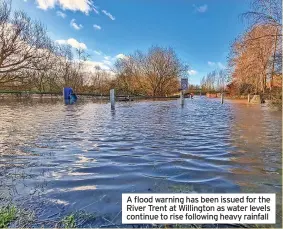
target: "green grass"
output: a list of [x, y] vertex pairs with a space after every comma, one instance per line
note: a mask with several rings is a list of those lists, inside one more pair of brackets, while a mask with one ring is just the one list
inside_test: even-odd
[[61, 227], [66, 228], [72, 228], [81, 227], [84, 223], [89, 222], [91, 222], [95, 220], [96, 218], [95, 214], [91, 214], [83, 211], [80, 211], [73, 213], [64, 217], [60, 222]]
[[76, 227], [75, 216], [76, 215], [72, 214], [68, 216], [67, 216], [62, 220], [62, 224], [64, 228], [74, 228]]
[[0, 228], [7, 228], [11, 222], [15, 220], [16, 219], [17, 211], [16, 207], [12, 206], [7, 206], [5, 207], [1, 207], [0, 210]]
[[[19, 207], [17, 207], [13, 205], [9, 204], [2, 207], [0, 207], [0, 228], [7, 228], [10, 226], [21, 228], [31, 227], [35, 222], [39, 223], [39, 224], [48, 222], [48, 220], [43, 220], [43, 221], [36, 219], [36, 216], [34, 211], [25, 209], [18, 206]], [[63, 218], [51, 221], [60, 227], [63, 228], [76, 228], [81, 226], [85, 223], [94, 221], [96, 218], [95, 214], [82, 211], [78, 211], [78, 212], [68, 214]]]

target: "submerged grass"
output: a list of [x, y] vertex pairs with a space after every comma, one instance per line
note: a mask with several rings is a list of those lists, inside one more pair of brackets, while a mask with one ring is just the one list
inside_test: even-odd
[[13, 222], [17, 217], [17, 208], [14, 206], [8, 206], [10, 205], [3, 207], [0, 208], [0, 228], [7, 228], [11, 222]]
[[74, 228], [76, 227], [75, 216], [76, 215], [72, 214], [68, 216], [67, 215], [64, 219], [63, 217], [62, 224], [62, 226], [65, 228]]
[[94, 221], [96, 218], [97, 217], [93, 214], [84, 212], [85, 211], [78, 211], [80, 212], [73, 213], [66, 216], [60, 221], [59, 226], [65, 228], [75, 228], [83, 226], [85, 223]]
[[13, 228], [19, 227], [21, 228], [30, 227], [35, 220], [35, 213], [34, 211], [25, 209], [20, 206], [9, 203], [0, 207], [0, 228], [14, 227]]

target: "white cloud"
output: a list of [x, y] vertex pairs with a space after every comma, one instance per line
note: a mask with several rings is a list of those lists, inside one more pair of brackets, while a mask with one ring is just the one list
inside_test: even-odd
[[54, 8], [55, 4], [56, 4], [57, 0], [36, 0], [38, 7], [39, 8], [45, 10], [47, 10], [49, 8]]
[[[102, 69], [105, 70], [112, 75], [114, 74], [111, 70], [111, 66], [112, 68], [113, 64], [117, 58], [126, 58], [128, 57], [123, 54], [119, 54], [114, 57], [110, 56], [103, 56], [103, 60], [99, 61], [87, 61], [88, 67], [88, 69], [93, 69], [96, 67], [94, 66], [98, 66]], [[94, 54], [95, 52], [97, 55], [101, 55], [104, 54], [100, 51], [94, 50]]]
[[63, 9], [66, 10], [76, 11], [80, 11], [86, 14], [88, 14], [91, 9], [92, 3], [92, 1], [90, 0], [36, 0], [38, 7], [39, 8], [45, 10], [49, 9], [50, 8], [54, 8], [56, 4], [57, 5]]
[[115, 20], [115, 17], [110, 13], [105, 10], [102, 10], [102, 12], [112, 20]]
[[91, 72], [95, 71], [95, 67], [98, 66], [103, 70], [110, 70], [110, 67], [104, 63], [103, 62], [95, 61], [86, 61], [84, 62], [86, 69], [86, 70]]
[[84, 27], [80, 24], [77, 24], [75, 21], [75, 19], [72, 19], [70, 23], [70, 26], [74, 28], [75, 30], [79, 30], [83, 28]]
[[208, 61], [208, 65], [211, 66], [215, 66], [215, 62]]
[[206, 5], [199, 6], [193, 5], [194, 9], [195, 8], [197, 12], [201, 13], [205, 13], [208, 9], [208, 5], [204, 4]]
[[58, 11], [56, 12], [57, 16], [64, 18], [66, 18], [67, 15], [64, 13], [60, 11]]
[[93, 10], [96, 14], [100, 14], [96, 6], [95, 7], [94, 5]]
[[101, 30], [101, 26], [100, 26], [96, 24], [93, 25], [93, 26], [95, 30]]
[[67, 40], [56, 40], [56, 42], [60, 44], [69, 45], [73, 47], [74, 48], [81, 49], [85, 49], [83, 50], [87, 49], [87, 46], [83, 43], [78, 42], [76, 39], [72, 38], [71, 38]]
[[108, 60], [103, 60], [103, 63], [109, 66], [112, 65], [112, 62]]
[[115, 58], [120, 59], [127, 59], [128, 57], [123, 54], [119, 54], [115, 56], [117, 57]]
[[197, 71], [195, 70], [188, 70], [188, 74], [191, 75], [196, 75], [197, 73]]

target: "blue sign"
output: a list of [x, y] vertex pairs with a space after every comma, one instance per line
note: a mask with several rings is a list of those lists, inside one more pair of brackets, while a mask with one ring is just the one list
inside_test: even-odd
[[188, 78], [182, 78], [181, 81], [181, 89], [183, 90], [187, 90], [188, 88]]
[[70, 104], [74, 104], [77, 100], [77, 97], [72, 88], [65, 87], [63, 90], [63, 95], [65, 102], [66, 105]]
[[71, 95], [72, 93], [73, 95], [73, 89], [69, 87], [65, 87], [63, 90], [63, 93], [64, 99], [70, 99]]

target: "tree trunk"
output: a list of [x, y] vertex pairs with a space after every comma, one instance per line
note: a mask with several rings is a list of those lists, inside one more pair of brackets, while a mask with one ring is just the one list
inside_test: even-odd
[[273, 83], [273, 76], [275, 64], [275, 60], [277, 45], [277, 39], [278, 35], [277, 37], [278, 31], [278, 27], [276, 30], [275, 41], [275, 45], [274, 49], [273, 58], [272, 68], [270, 82], [270, 94], [272, 89]]

